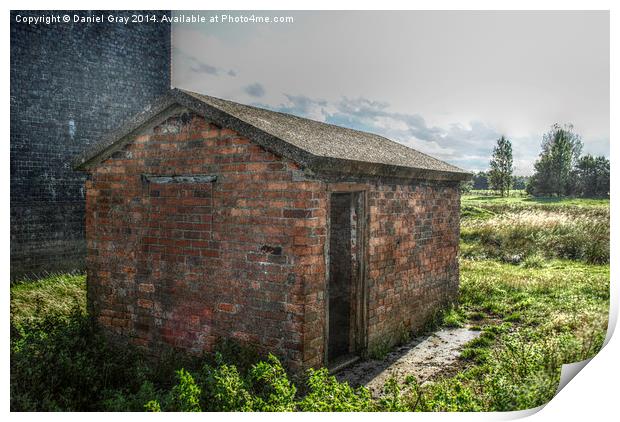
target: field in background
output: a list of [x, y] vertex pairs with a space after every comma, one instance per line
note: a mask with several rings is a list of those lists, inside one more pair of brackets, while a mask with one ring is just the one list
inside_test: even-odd
[[610, 247], [609, 200], [601, 199], [587, 199], [535, 198], [516, 196], [507, 198], [482, 196], [469, 194], [462, 197], [461, 216], [461, 257], [476, 259], [494, 259], [515, 264], [537, 265], [545, 260], [554, 259], [565, 259], [596, 264], [604, 264], [609, 262]]
[[552, 398], [557, 388], [561, 364], [591, 358], [600, 349], [606, 333], [609, 301], [609, 201], [580, 199], [533, 199], [517, 194], [505, 199], [476, 192], [462, 197], [461, 284], [459, 303], [435, 317], [428, 330], [441, 326], [468, 326], [483, 333], [466, 346], [457, 365], [432, 382], [421, 385], [411, 376], [402, 384], [390, 379], [385, 385], [382, 399], [373, 400], [365, 389], [354, 389], [328, 376], [325, 371], [314, 371], [301, 378], [289, 377], [274, 357], [260, 357], [233, 344], [222, 343], [215, 354], [196, 361], [172, 354], [149, 366], [138, 352], [107, 345], [89, 323], [85, 308], [84, 275], [54, 276], [39, 281], [14, 284], [11, 289], [11, 410], [185, 410], [412, 411], [498, 411], [524, 409], [542, 405]]
[[609, 199], [597, 198], [572, 198], [550, 197], [534, 197], [530, 196], [523, 190], [511, 191], [509, 196], [504, 197], [498, 196], [495, 191], [487, 190], [473, 190], [462, 195], [461, 206], [477, 206], [492, 207], [502, 205], [511, 205], [529, 207], [544, 206], [587, 207], [609, 207]]

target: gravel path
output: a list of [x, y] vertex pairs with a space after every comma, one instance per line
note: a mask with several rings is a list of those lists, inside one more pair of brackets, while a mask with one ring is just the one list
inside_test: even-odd
[[456, 363], [464, 344], [479, 336], [482, 332], [470, 330], [468, 327], [443, 329], [426, 336], [417, 337], [408, 343], [390, 352], [384, 360], [368, 360], [359, 362], [335, 374], [339, 381], [346, 381], [353, 386], [365, 385], [375, 397], [379, 396], [384, 383], [393, 375], [401, 385], [405, 381], [406, 375], [413, 375], [420, 384], [424, 383]]

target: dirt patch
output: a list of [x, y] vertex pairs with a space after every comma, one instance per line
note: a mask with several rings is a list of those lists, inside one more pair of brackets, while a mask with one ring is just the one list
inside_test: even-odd
[[350, 367], [343, 370], [336, 374], [337, 380], [346, 381], [353, 386], [366, 385], [373, 396], [378, 397], [386, 381], [391, 377], [395, 377], [398, 383], [402, 384], [408, 375], [413, 375], [420, 384], [432, 379], [458, 363], [458, 358], [462, 349], [465, 344], [479, 336], [482, 332], [472, 330], [468, 328], [445, 328], [428, 335], [417, 337], [408, 343], [399, 347], [391, 352], [382, 360], [368, 360], [357, 363]]

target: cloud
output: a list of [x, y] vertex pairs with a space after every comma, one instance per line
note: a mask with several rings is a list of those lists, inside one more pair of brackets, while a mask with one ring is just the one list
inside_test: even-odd
[[195, 72], [198, 73], [204, 73], [212, 75], [217, 75], [219, 72], [218, 68], [205, 63], [201, 62], [197, 60], [194, 60], [194, 62], [191, 66], [190, 69]]
[[262, 105], [264, 107], [270, 108], [274, 110], [308, 118], [319, 121], [325, 122], [330, 113], [328, 109], [328, 101], [317, 99], [313, 99], [303, 95], [296, 95], [284, 94], [288, 102], [276, 106]]
[[259, 83], [254, 83], [244, 87], [244, 92], [253, 97], [259, 98], [264, 96], [265, 94], [265, 90], [263, 86]]
[[217, 76], [225, 74], [231, 77], [237, 77], [237, 72], [231, 69], [228, 70], [208, 64], [192, 56], [186, 56], [189, 63], [189, 67], [191, 71], [200, 74], [204, 74]]

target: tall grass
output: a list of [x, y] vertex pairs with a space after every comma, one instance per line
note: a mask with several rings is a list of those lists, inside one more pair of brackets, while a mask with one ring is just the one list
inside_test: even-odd
[[52, 315], [68, 315], [75, 307], [85, 309], [86, 297], [84, 293], [86, 284], [86, 278], [84, 274], [54, 274], [38, 280], [29, 280], [12, 283], [10, 291], [11, 298], [10, 309], [11, 320], [15, 322], [38, 319]]
[[494, 258], [510, 262], [521, 262], [531, 256], [540, 256], [551, 259], [555, 258], [577, 260], [595, 264], [608, 263], [610, 250], [609, 239], [609, 210], [591, 209], [581, 209], [577, 215], [573, 210], [525, 209], [513, 210], [504, 208], [504, 213], [498, 214], [491, 210], [485, 208], [474, 217], [470, 209], [462, 221], [461, 234], [464, 244], [462, 249], [463, 257]]

